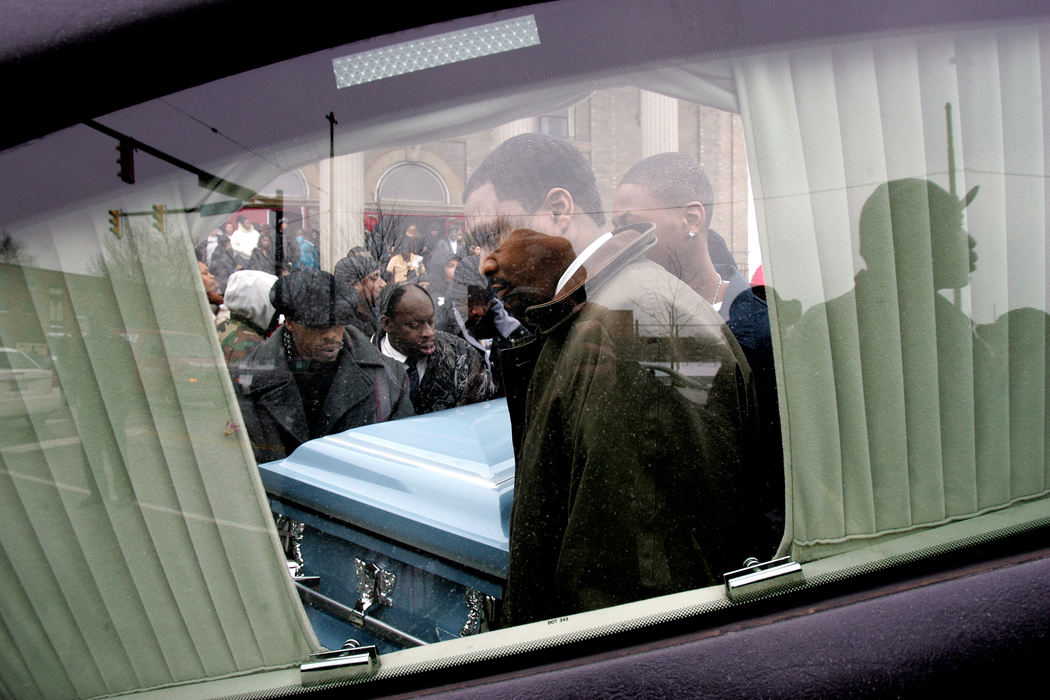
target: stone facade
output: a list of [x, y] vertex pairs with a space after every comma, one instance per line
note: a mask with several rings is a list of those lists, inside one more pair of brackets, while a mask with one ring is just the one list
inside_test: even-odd
[[[647, 155], [644, 144], [678, 144], [676, 149], [697, 159], [703, 165], [716, 191], [711, 226], [725, 238], [742, 271], [747, 275], [748, 249], [747, 208], [748, 195], [746, 158], [740, 116], [678, 100], [676, 115], [668, 119], [663, 103], [655, 110], [643, 102], [642, 91], [632, 86], [600, 91], [567, 110], [569, 137], [592, 164], [603, 201], [608, 211], [620, 177], [635, 163]], [[322, 232], [322, 266], [328, 268], [351, 246], [363, 241], [363, 217], [345, 216], [343, 212], [373, 212], [380, 208], [398, 215], [406, 224], [415, 223], [422, 229], [435, 226], [449, 216], [462, 216], [463, 188], [474, 168], [493, 150], [502, 138], [524, 130], [538, 130], [539, 118], [514, 123], [507, 128], [491, 129], [433, 143], [365, 152], [335, 159], [360, 159], [362, 178], [358, 192], [340, 191], [338, 185], [331, 205], [322, 193], [328, 189], [320, 182], [328, 167], [303, 168], [319, 207], [316, 214], [306, 216]], [[406, 163], [418, 164], [443, 184], [445, 201], [385, 201], [377, 203], [377, 195], [391, 170]], [[331, 236], [327, 231], [329, 218], [320, 211], [331, 206], [341, 215], [330, 218], [341, 222]], [[654, 129], [662, 132], [652, 138]]]

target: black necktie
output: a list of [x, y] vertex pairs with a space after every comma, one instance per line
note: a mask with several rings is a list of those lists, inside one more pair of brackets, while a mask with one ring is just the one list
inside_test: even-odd
[[419, 384], [419, 376], [415, 361], [408, 359], [405, 363], [410, 385], [410, 400], [415, 401], [418, 392]]

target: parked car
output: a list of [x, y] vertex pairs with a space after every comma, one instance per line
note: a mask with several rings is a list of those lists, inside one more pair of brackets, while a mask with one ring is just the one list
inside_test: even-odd
[[33, 415], [45, 414], [60, 409], [63, 403], [61, 390], [54, 380], [54, 372], [40, 367], [24, 353], [12, 348], [1, 347], [0, 352], [0, 418], [27, 417]]

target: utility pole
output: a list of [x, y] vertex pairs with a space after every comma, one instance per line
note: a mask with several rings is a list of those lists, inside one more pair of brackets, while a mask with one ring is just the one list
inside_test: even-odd
[[[949, 183], [949, 191], [953, 196], [958, 197], [957, 191], [956, 170], [951, 102], [945, 104], [947, 128], [947, 148]], [[971, 204], [979, 189], [979, 185], [974, 185], [961, 199], [964, 208]], [[956, 287], [953, 291], [953, 300], [956, 306], [961, 308], [961, 289]]]
[[328, 120], [330, 128], [330, 150], [329, 173], [329, 216], [328, 214], [329, 224], [328, 228], [329, 244], [330, 244], [334, 235], [334, 207], [333, 205], [335, 196], [334, 183], [335, 185], [334, 168], [334, 126], [338, 123], [334, 116], [334, 112], [330, 112], [324, 117]]
[[275, 265], [274, 274], [279, 276], [283, 263], [284, 236], [282, 230], [282, 225], [284, 221], [283, 190], [277, 188], [276, 193], [276, 198], [278, 202], [278, 206], [275, 212], [275, 234], [273, 243], [275, 247], [274, 254]]
[[951, 102], [945, 103], [947, 130], [947, 153], [948, 161], [949, 191], [953, 196], [957, 196], [955, 168], [955, 160]]

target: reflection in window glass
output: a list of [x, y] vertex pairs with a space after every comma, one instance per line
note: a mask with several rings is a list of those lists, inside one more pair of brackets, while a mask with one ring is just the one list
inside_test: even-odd
[[275, 196], [279, 189], [283, 197], [287, 198], [300, 199], [306, 198], [309, 193], [306, 175], [301, 171], [297, 169], [283, 174], [271, 182], [259, 192], [264, 196]]
[[4, 348], [0, 355], [0, 369], [20, 370], [39, 369], [39, 367], [27, 356], [22, 352], [8, 348]]
[[571, 110], [567, 109], [555, 114], [543, 115], [537, 117], [537, 131], [552, 136], [560, 138], [567, 139], [571, 136], [570, 128]]
[[410, 201], [447, 203], [447, 196], [443, 184], [438, 176], [429, 169], [419, 164], [406, 163], [398, 166], [384, 176], [379, 185], [379, 201]]
[[[989, 513], [1012, 525], [1046, 516], [1046, 256], [1042, 89], [1045, 29], [1019, 27], [808, 48], [663, 69], [464, 106], [442, 108], [441, 117], [333, 133], [339, 156], [324, 158], [330, 142], [290, 146], [300, 134], [278, 134], [223, 171], [227, 183], [297, 183], [293, 213], [265, 195], [201, 209], [197, 176], [158, 178], [67, 210], [5, 224], [0, 272], [4, 509], [16, 524], [2, 533], [5, 574], [23, 594], [4, 598], [4, 618], [32, 620], [32, 632], [11, 643], [21, 657], [40, 657], [36, 639], [49, 640], [46, 665], [58, 674], [14, 669], [46, 695], [96, 695], [295, 665], [309, 652], [354, 638], [387, 652], [697, 588], [721, 605], [720, 574], [776, 552], [825, 565], [843, 552], [878, 559], [883, 544], [914, 551], [954, 543], [959, 522], [980, 532]], [[80, 126], [62, 137], [83, 140], [77, 153], [110, 160], [114, 137]], [[280, 251], [291, 275], [278, 279], [270, 229], [253, 225], [278, 219], [297, 222]], [[109, 121], [134, 124], [143, 143], [160, 137], [164, 120], [139, 124], [132, 110]], [[748, 249], [749, 169], [762, 251]]]
[[[768, 315], [747, 281], [746, 180], [740, 118], [671, 97], [654, 110], [638, 88], [622, 87], [589, 95], [574, 111], [594, 122], [580, 133], [595, 134], [594, 141], [568, 141], [546, 133], [520, 133], [528, 119], [403, 149], [459, 179], [456, 217], [435, 222], [431, 210], [403, 203], [426, 198], [406, 175], [434, 177], [430, 169], [402, 162], [379, 180], [380, 202], [366, 230], [343, 239], [352, 252], [335, 261], [336, 280], [352, 300], [346, 323], [355, 327], [424, 394], [451, 364], [459, 365], [437, 406], [467, 405], [490, 394], [472, 388], [479, 365], [501, 399], [493, 410], [509, 411], [514, 443], [496, 432], [469, 429], [479, 412], [435, 416], [434, 428], [423, 422], [358, 430], [387, 446], [375, 466], [356, 442], [333, 438], [322, 449], [355, 471], [326, 476], [327, 488], [311, 483], [319, 452], [301, 450], [282, 462], [262, 464], [263, 477], [278, 512], [306, 525], [299, 547], [305, 575], [321, 575], [320, 593], [361, 608], [362, 596], [345, 582], [363, 579], [360, 566], [373, 567], [398, 581], [387, 605], [371, 602], [373, 617], [396, 624], [401, 634], [376, 634], [383, 650], [612, 605], [717, 583], [722, 572], [740, 567], [747, 557], [770, 558], [783, 530], [782, 472]], [[462, 511], [476, 506], [456, 480], [418, 495], [398, 492], [396, 482], [425, 480], [423, 473], [397, 466], [405, 453], [461, 480], [465, 454], [491, 489], [477, 497], [488, 518], [464, 525]], [[344, 516], [360, 497], [332, 498], [334, 489], [383, 503], [395, 523]], [[440, 578], [419, 572], [410, 547], [450, 559]], [[670, 131], [691, 155], [670, 153], [644, 160], [644, 148]], [[270, 434], [257, 427], [256, 457], [267, 463], [316, 435], [312, 428], [277, 453], [264, 448]], [[337, 157], [334, 172], [387, 158], [385, 150]], [[479, 551], [447, 541], [453, 529], [465, 527], [473, 538], [496, 537]], [[335, 185], [333, 199], [340, 208], [363, 199], [365, 191]], [[552, 302], [561, 314], [543, 320], [529, 318], [528, 307]], [[431, 600], [435, 588], [450, 590], [441, 600], [406, 611], [398, 599]], [[612, 122], [623, 137], [608, 141], [598, 125]], [[533, 229], [540, 238], [508, 238], [517, 227]], [[375, 535], [396, 539], [396, 546], [375, 550]], [[503, 465], [516, 454], [517, 470], [512, 484]], [[555, 324], [570, 335], [553, 342], [546, 337]], [[317, 626], [335, 623], [311, 607]], [[594, 539], [615, 525], [621, 537]], [[428, 289], [430, 298], [404, 285], [405, 280]], [[649, 198], [640, 204], [629, 199], [631, 188]], [[544, 241], [561, 241], [559, 251], [544, 251]], [[434, 410], [413, 398], [415, 413]], [[644, 174], [627, 175], [640, 160]], [[564, 199], [546, 201], [556, 187]]]

